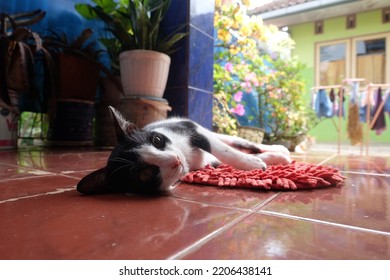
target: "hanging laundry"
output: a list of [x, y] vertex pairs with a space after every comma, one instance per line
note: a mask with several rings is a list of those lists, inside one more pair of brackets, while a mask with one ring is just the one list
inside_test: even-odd
[[327, 94], [325, 89], [320, 89], [317, 94], [315, 102], [315, 112], [316, 110], [317, 117], [331, 117], [333, 116], [332, 107], [332, 102], [331, 102], [329, 97]]
[[386, 93], [384, 99], [385, 100], [384, 111], [385, 112], [389, 113], [390, 116], [390, 88], [389, 88]]
[[[340, 88], [338, 94], [338, 96], [336, 104], [336, 109], [334, 113], [335, 115], [339, 116], [341, 109], [341, 116], [344, 117], [345, 117], [344, 112], [345, 112], [344, 107], [345, 97], [344, 92], [344, 88]], [[342, 100], [342, 101], [339, 100], [343, 99]]]
[[335, 114], [336, 110], [337, 110], [336, 105], [337, 107], [335, 92], [334, 94], [334, 89], [332, 88], [329, 93], [329, 99], [332, 103], [332, 114], [337, 116], [337, 114]]
[[[345, 97], [343, 94], [343, 88], [340, 88], [338, 95], [338, 96], [335, 95], [333, 87], [330, 91], [329, 96], [329, 98], [332, 103], [332, 114], [335, 116], [339, 116], [340, 110], [340, 103], [341, 97], [343, 98], [343, 102], [345, 101]], [[341, 114], [344, 118], [344, 109], [342, 104], [341, 109]]]
[[360, 109], [358, 104], [359, 86], [359, 82], [355, 81], [352, 85], [351, 94], [349, 105], [349, 110], [347, 124], [347, 133], [352, 145], [354, 145], [359, 144], [363, 142], [363, 126], [361, 122], [360, 121]]
[[384, 113], [384, 109], [381, 105], [383, 100], [382, 96], [382, 92], [381, 88], [378, 88], [375, 100], [376, 100], [375, 105], [373, 111], [373, 116], [377, 119], [373, 119], [373, 123], [371, 128], [372, 130], [376, 130], [376, 134], [379, 135], [386, 129], [386, 122]]
[[331, 102], [334, 103], [336, 98], [333, 87], [330, 91], [329, 96]]
[[370, 112], [372, 113], [372, 108], [374, 107], [375, 103], [374, 99], [373, 94], [369, 94], [369, 93], [367, 90], [362, 93], [361, 101], [360, 114], [360, 121], [365, 123], [367, 120], [367, 109], [369, 103], [371, 108]]

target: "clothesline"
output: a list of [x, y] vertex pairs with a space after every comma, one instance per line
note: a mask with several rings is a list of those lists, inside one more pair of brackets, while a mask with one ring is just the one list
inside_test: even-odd
[[[343, 106], [344, 92], [345, 92], [344, 87], [345, 86], [339, 85], [331, 85], [327, 86], [318, 86], [312, 87], [312, 94], [316, 92], [316, 91], [320, 91], [328, 89], [335, 90], [339, 89], [339, 93], [338, 114], [338, 123], [337, 125], [335, 121], [332, 117], [331, 119], [333, 124], [338, 134], [338, 154], [340, 154], [341, 145], [342, 133], [341, 127], [342, 127]], [[328, 117], [330, 117], [330, 114], [329, 109], [331, 109], [333, 115], [333, 109], [335, 108], [322, 108], [326, 111], [319, 114], [325, 113], [324, 114]], [[316, 98], [321, 98], [318, 96], [316, 96]], [[333, 100], [336, 101], [336, 99]]]
[[347, 78], [349, 79], [345, 79], [341, 82], [345, 83], [350, 82], [362, 82], [366, 80], [363, 78]]
[[337, 89], [342, 87], [344, 86], [338, 85], [333, 85], [329, 86], [316, 86], [311, 88], [312, 92], [313, 90], [328, 89]]
[[[348, 134], [352, 143], [359, 143], [361, 146], [361, 154], [363, 154], [363, 150], [364, 142], [366, 142], [366, 153], [368, 156], [369, 136], [370, 130], [372, 130], [381, 112], [384, 108], [386, 102], [390, 95], [390, 84], [377, 84], [371, 83], [359, 89], [360, 82], [365, 82], [365, 79], [361, 78], [353, 78], [349, 79], [344, 79], [342, 85], [315, 86], [311, 88], [312, 95], [314, 100], [313, 104], [318, 110], [317, 115], [326, 117], [337, 116], [333, 113], [329, 113], [329, 110], [334, 109], [337, 105], [334, 96], [331, 105], [324, 106], [322, 102], [318, 108], [318, 99], [320, 94], [324, 95], [324, 90], [329, 90], [327, 89], [335, 90], [339, 89], [338, 116], [339, 120], [337, 125], [332, 117], [332, 121], [338, 133], [338, 153], [340, 153], [341, 146], [342, 132], [343, 103], [345, 94], [351, 95], [350, 105], [356, 102], [356, 98], [360, 92], [366, 92], [367, 98], [371, 98], [372, 93], [375, 92], [373, 88], [389, 88], [386, 93], [385, 98], [374, 107], [375, 113], [371, 121], [371, 114], [370, 109], [371, 102], [368, 102], [366, 115], [365, 119], [367, 124], [366, 129], [366, 137], [363, 137], [363, 129], [359, 121], [357, 122], [352, 122], [356, 114], [356, 108], [350, 108], [354, 114], [350, 116], [352, 119], [348, 120]], [[325, 102], [330, 103], [329, 98], [325, 93], [327, 101]], [[349, 92], [345, 87], [350, 87]], [[349, 124], [352, 123], [352, 128]]]

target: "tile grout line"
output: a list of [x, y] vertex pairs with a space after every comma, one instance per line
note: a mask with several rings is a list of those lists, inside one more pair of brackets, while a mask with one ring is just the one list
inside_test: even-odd
[[[382, 173], [376, 173], [352, 171], [348, 171], [340, 170], [340, 172], [348, 174], [359, 174], [364, 175], [377, 176], [386, 177], [390, 177], [390, 174]], [[333, 154], [333, 155], [325, 159], [316, 165], [322, 165], [329, 161], [338, 156], [338, 154]]]
[[329, 161], [338, 156], [338, 154], [333, 154], [333, 155], [323, 160], [319, 163], [316, 165], [322, 165]]
[[[239, 223], [243, 220], [254, 214], [257, 214], [259, 209], [263, 207], [280, 195], [280, 192], [274, 194], [265, 200], [256, 205], [250, 209], [242, 209], [240, 208], [231, 210], [237, 210], [246, 211], [230, 222], [224, 226], [217, 229], [200, 239], [183, 249], [177, 253], [167, 258], [169, 260], [180, 259], [199, 248], [216, 237], [229, 229]], [[194, 201], [190, 201], [198, 203], [200, 202]], [[220, 205], [212, 205], [215, 206], [222, 206]], [[232, 208], [227, 208], [230, 209]]]
[[28, 180], [36, 178], [42, 178], [51, 177], [56, 175], [58, 174], [52, 173], [48, 174], [37, 175], [31, 174], [31, 176], [20, 177], [14, 178], [9, 178], [0, 180], [0, 183], [10, 182], [11, 181], [15, 181]]
[[270, 211], [265, 210], [261, 210], [257, 213], [271, 216], [280, 217], [288, 219], [297, 220], [315, 223], [342, 228], [371, 233], [383, 235], [390, 236], [390, 232], [383, 231], [370, 229], [361, 227], [344, 224], [333, 222], [329, 222], [321, 220], [303, 217], [292, 215], [281, 213]]
[[[36, 168], [32, 167], [19, 165], [15, 164], [1, 163], [0, 165], [3, 165], [8, 166], [14, 168], [21, 168], [27, 170], [28, 175], [29, 174], [36, 175], [52, 175], [57, 173], [46, 171], [43, 169]], [[32, 173], [34, 172], [38, 173], [36, 174]], [[40, 173], [42, 174], [39, 174]]]
[[386, 177], [390, 177], [390, 174], [382, 173], [373, 173], [357, 171], [340, 171], [346, 174], [353, 174], [362, 175], [371, 176]]
[[60, 188], [55, 191], [43, 193], [36, 194], [34, 195], [18, 197], [14, 198], [10, 198], [5, 200], [0, 201], [0, 205], [1, 204], [9, 202], [14, 202], [20, 200], [32, 198], [49, 195], [53, 195], [63, 193], [74, 190], [76, 189], [73, 187], [71, 188]]
[[258, 204], [254, 206], [251, 210], [251, 211], [255, 213], [261, 209], [262, 208], [266, 206], [283, 193], [281, 192], [277, 192], [271, 196]]
[[195, 29], [210, 39], [214, 40], [214, 37], [198, 27], [192, 23], [188, 24], [191, 25], [189, 26]]
[[181, 259], [185, 256], [192, 252], [193, 252], [208, 242], [224, 232], [240, 222], [250, 216], [255, 214], [255, 213], [251, 211], [252, 212], [244, 213], [242, 214], [237, 217], [227, 224], [217, 229], [203, 237], [199, 239], [190, 245], [178, 252], [174, 254], [167, 258], [165, 259], [170, 260], [176, 260]]
[[229, 206], [221, 203], [221, 204], [213, 202], [205, 202], [194, 200], [188, 198], [184, 198], [176, 196], [174, 196], [170, 199], [178, 200], [186, 202], [204, 205], [222, 208], [232, 210], [244, 212], [252, 212], [252, 210], [247, 208], [244, 208], [236, 206]]
[[193, 203], [201, 204], [218, 207], [226, 209], [239, 211], [244, 212], [255, 212], [260, 208], [267, 204], [275, 198], [281, 194], [281, 192], [276, 192], [276, 193], [260, 202], [249, 208], [236, 206], [230, 206], [222, 203], [210, 202], [204, 202], [195, 200], [188, 198], [184, 198], [173, 194], [172, 199], [176, 199], [182, 201]]

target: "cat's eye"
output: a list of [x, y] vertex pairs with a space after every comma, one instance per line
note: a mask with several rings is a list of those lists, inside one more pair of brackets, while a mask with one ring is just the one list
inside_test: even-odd
[[139, 178], [141, 182], [146, 182], [152, 179], [154, 175], [154, 172], [152, 168], [146, 168], [142, 170], [139, 175]]
[[164, 146], [164, 142], [161, 136], [155, 135], [153, 135], [151, 139], [151, 142], [154, 147], [158, 149], [162, 149]]

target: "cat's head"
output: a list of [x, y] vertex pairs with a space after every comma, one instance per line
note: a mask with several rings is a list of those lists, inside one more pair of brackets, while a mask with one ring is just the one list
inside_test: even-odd
[[106, 166], [87, 175], [78, 183], [77, 188], [78, 192], [89, 194], [109, 192], [144, 193], [146, 194], [169, 190], [178, 180], [188, 172], [188, 165], [184, 156], [181, 151], [172, 145], [171, 139], [161, 133], [154, 131], [139, 129], [133, 124], [125, 120], [121, 114], [114, 107], [109, 107], [113, 117], [118, 144], [114, 149], [108, 159]]

